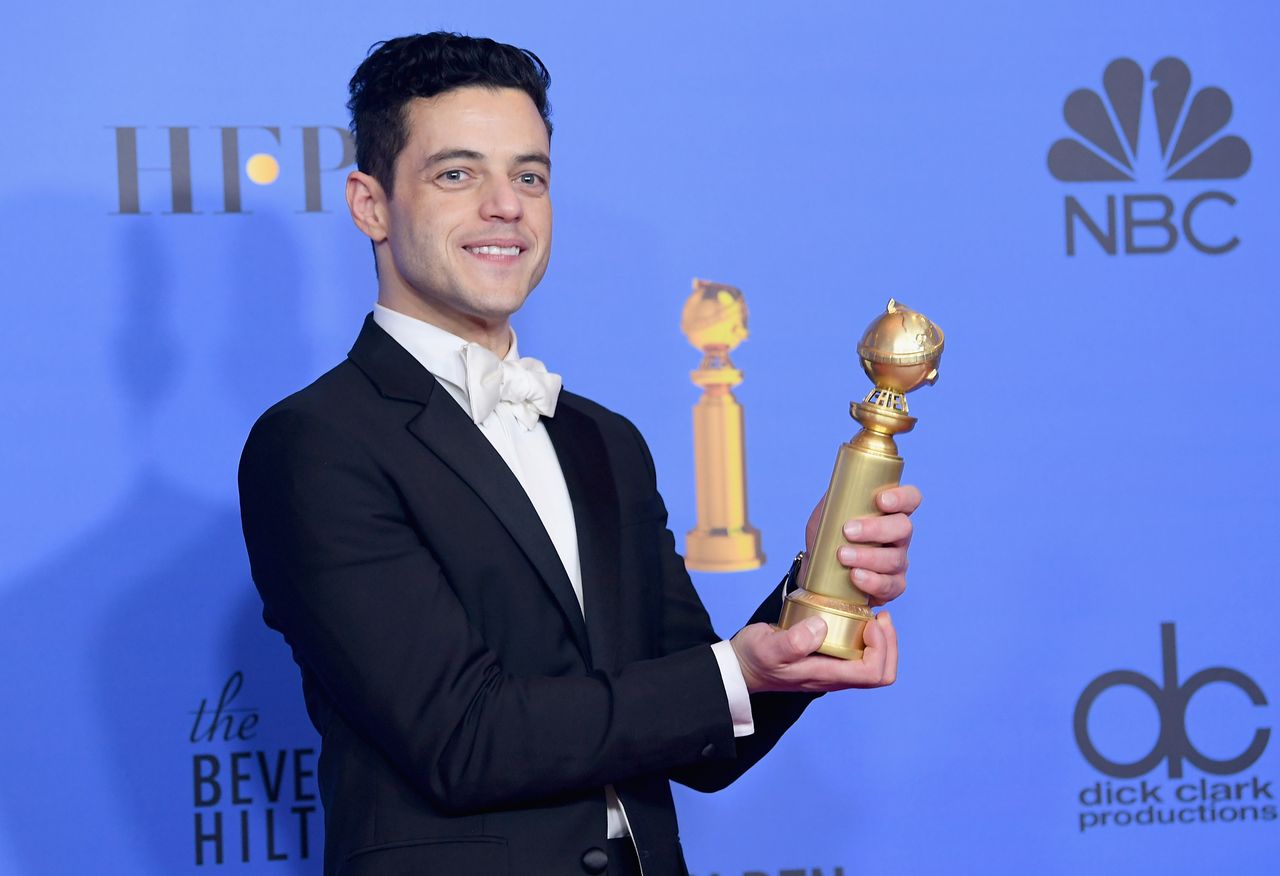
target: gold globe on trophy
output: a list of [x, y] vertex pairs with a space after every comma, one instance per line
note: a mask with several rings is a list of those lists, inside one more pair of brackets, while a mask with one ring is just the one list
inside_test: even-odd
[[693, 409], [697, 506], [697, 526], [686, 534], [686, 566], [692, 570], [719, 572], [755, 569], [764, 563], [760, 533], [747, 522], [745, 456], [743, 410], [731, 390], [743, 380], [742, 372], [733, 366], [728, 354], [747, 337], [747, 306], [739, 288], [697, 279], [683, 309], [681, 327], [691, 344], [705, 354], [700, 367], [691, 373], [692, 382], [705, 391]]
[[894, 435], [910, 431], [918, 421], [909, 415], [906, 394], [922, 386], [935, 384], [944, 343], [942, 330], [923, 315], [890, 299], [886, 309], [867, 329], [857, 347], [862, 367], [875, 386], [861, 403], [851, 404], [851, 414], [863, 427], [861, 431], [839, 449], [814, 547], [804, 564], [798, 588], [787, 595], [778, 626], [787, 629], [809, 616], [819, 616], [827, 623], [828, 633], [818, 652], [843, 659], [860, 659], [863, 652], [863, 628], [874, 617], [867, 595], [852, 585], [849, 570], [838, 562], [837, 551], [845, 542], [842, 525], [849, 519], [880, 514], [874, 499], [879, 492], [899, 484], [904, 462], [898, 455]]

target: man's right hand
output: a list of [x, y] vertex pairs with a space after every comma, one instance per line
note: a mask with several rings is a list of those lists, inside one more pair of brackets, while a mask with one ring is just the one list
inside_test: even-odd
[[781, 630], [765, 623], [756, 623], [742, 629], [731, 640], [749, 693], [772, 691], [822, 692], [854, 688], [874, 688], [892, 684], [896, 678], [897, 662], [897, 637], [888, 611], [882, 611], [864, 629], [864, 652], [861, 660], [844, 660], [815, 653], [826, 637], [827, 625], [820, 617], [810, 617], [788, 630]]

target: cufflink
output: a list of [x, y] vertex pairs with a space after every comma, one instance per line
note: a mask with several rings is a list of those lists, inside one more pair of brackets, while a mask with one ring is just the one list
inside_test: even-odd
[[799, 587], [798, 578], [802, 563], [805, 556], [805, 551], [801, 550], [795, 557], [792, 564], [780, 583], [782, 597], [784, 602], [787, 594]]

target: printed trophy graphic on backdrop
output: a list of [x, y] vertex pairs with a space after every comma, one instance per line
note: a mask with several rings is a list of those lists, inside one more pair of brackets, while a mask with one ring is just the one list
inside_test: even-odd
[[694, 279], [692, 293], [683, 308], [681, 327], [692, 345], [705, 353], [700, 367], [691, 373], [692, 382], [704, 390], [693, 411], [697, 516], [697, 526], [686, 534], [686, 566], [692, 570], [719, 572], [755, 569], [764, 563], [760, 533], [747, 522], [744, 429], [743, 410], [731, 390], [743, 380], [742, 372], [735, 368], [727, 355], [747, 337], [747, 308], [740, 290], [731, 286]]
[[862, 367], [875, 386], [861, 403], [851, 404], [851, 414], [863, 427], [861, 431], [839, 449], [813, 551], [803, 564], [798, 588], [787, 595], [778, 625], [785, 629], [810, 616], [821, 616], [828, 626], [827, 636], [819, 652], [844, 659], [860, 659], [863, 652], [863, 627], [873, 617], [868, 596], [852, 585], [848, 569], [839, 563], [836, 552], [844, 541], [843, 524], [848, 519], [880, 513], [875, 506], [875, 494], [899, 483], [904, 461], [898, 455], [893, 435], [910, 431], [918, 420], [908, 415], [906, 393], [936, 381], [944, 342], [942, 330], [924, 316], [890, 299], [886, 309], [867, 329], [857, 347]]

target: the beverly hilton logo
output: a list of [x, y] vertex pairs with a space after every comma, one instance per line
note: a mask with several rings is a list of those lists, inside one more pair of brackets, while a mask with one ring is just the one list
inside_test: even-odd
[[[1252, 159], [1249, 146], [1239, 135], [1224, 133], [1234, 113], [1231, 98], [1219, 87], [1204, 87], [1192, 92], [1192, 76], [1186, 63], [1170, 56], [1154, 63], [1148, 76], [1137, 62], [1124, 57], [1111, 62], [1104, 71], [1102, 92], [1082, 87], [1068, 95], [1063, 109], [1064, 121], [1075, 135], [1057, 139], [1048, 152], [1048, 166], [1054, 177], [1067, 183], [1176, 183], [1236, 179], [1247, 173]], [[1224, 212], [1237, 203], [1232, 194], [1214, 189], [1186, 192], [1183, 185], [1168, 186], [1169, 193], [1102, 193], [1064, 197], [1066, 254], [1076, 255], [1078, 229], [1084, 229], [1107, 254], [1157, 254], [1172, 251], [1181, 238], [1202, 254], [1224, 254], [1239, 245], [1239, 238], [1227, 230]], [[1197, 219], [1198, 211], [1211, 205], [1212, 211]]]
[[236, 670], [228, 677], [217, 698], [203, 697], [191, 713], [194, 717], [188, 738], [193, 747], [190, 767], [183, 766], [183, 772], [191, 776], [194, 832], [193, 854], [195, 867], [214, 867], [226, 863], [299, 862], [313, 858], [320, 845], [316, 753], [314, 748], [263, 748], [257, 739], [261, 711], [238, 700], [246, 681], [242, 672]]

